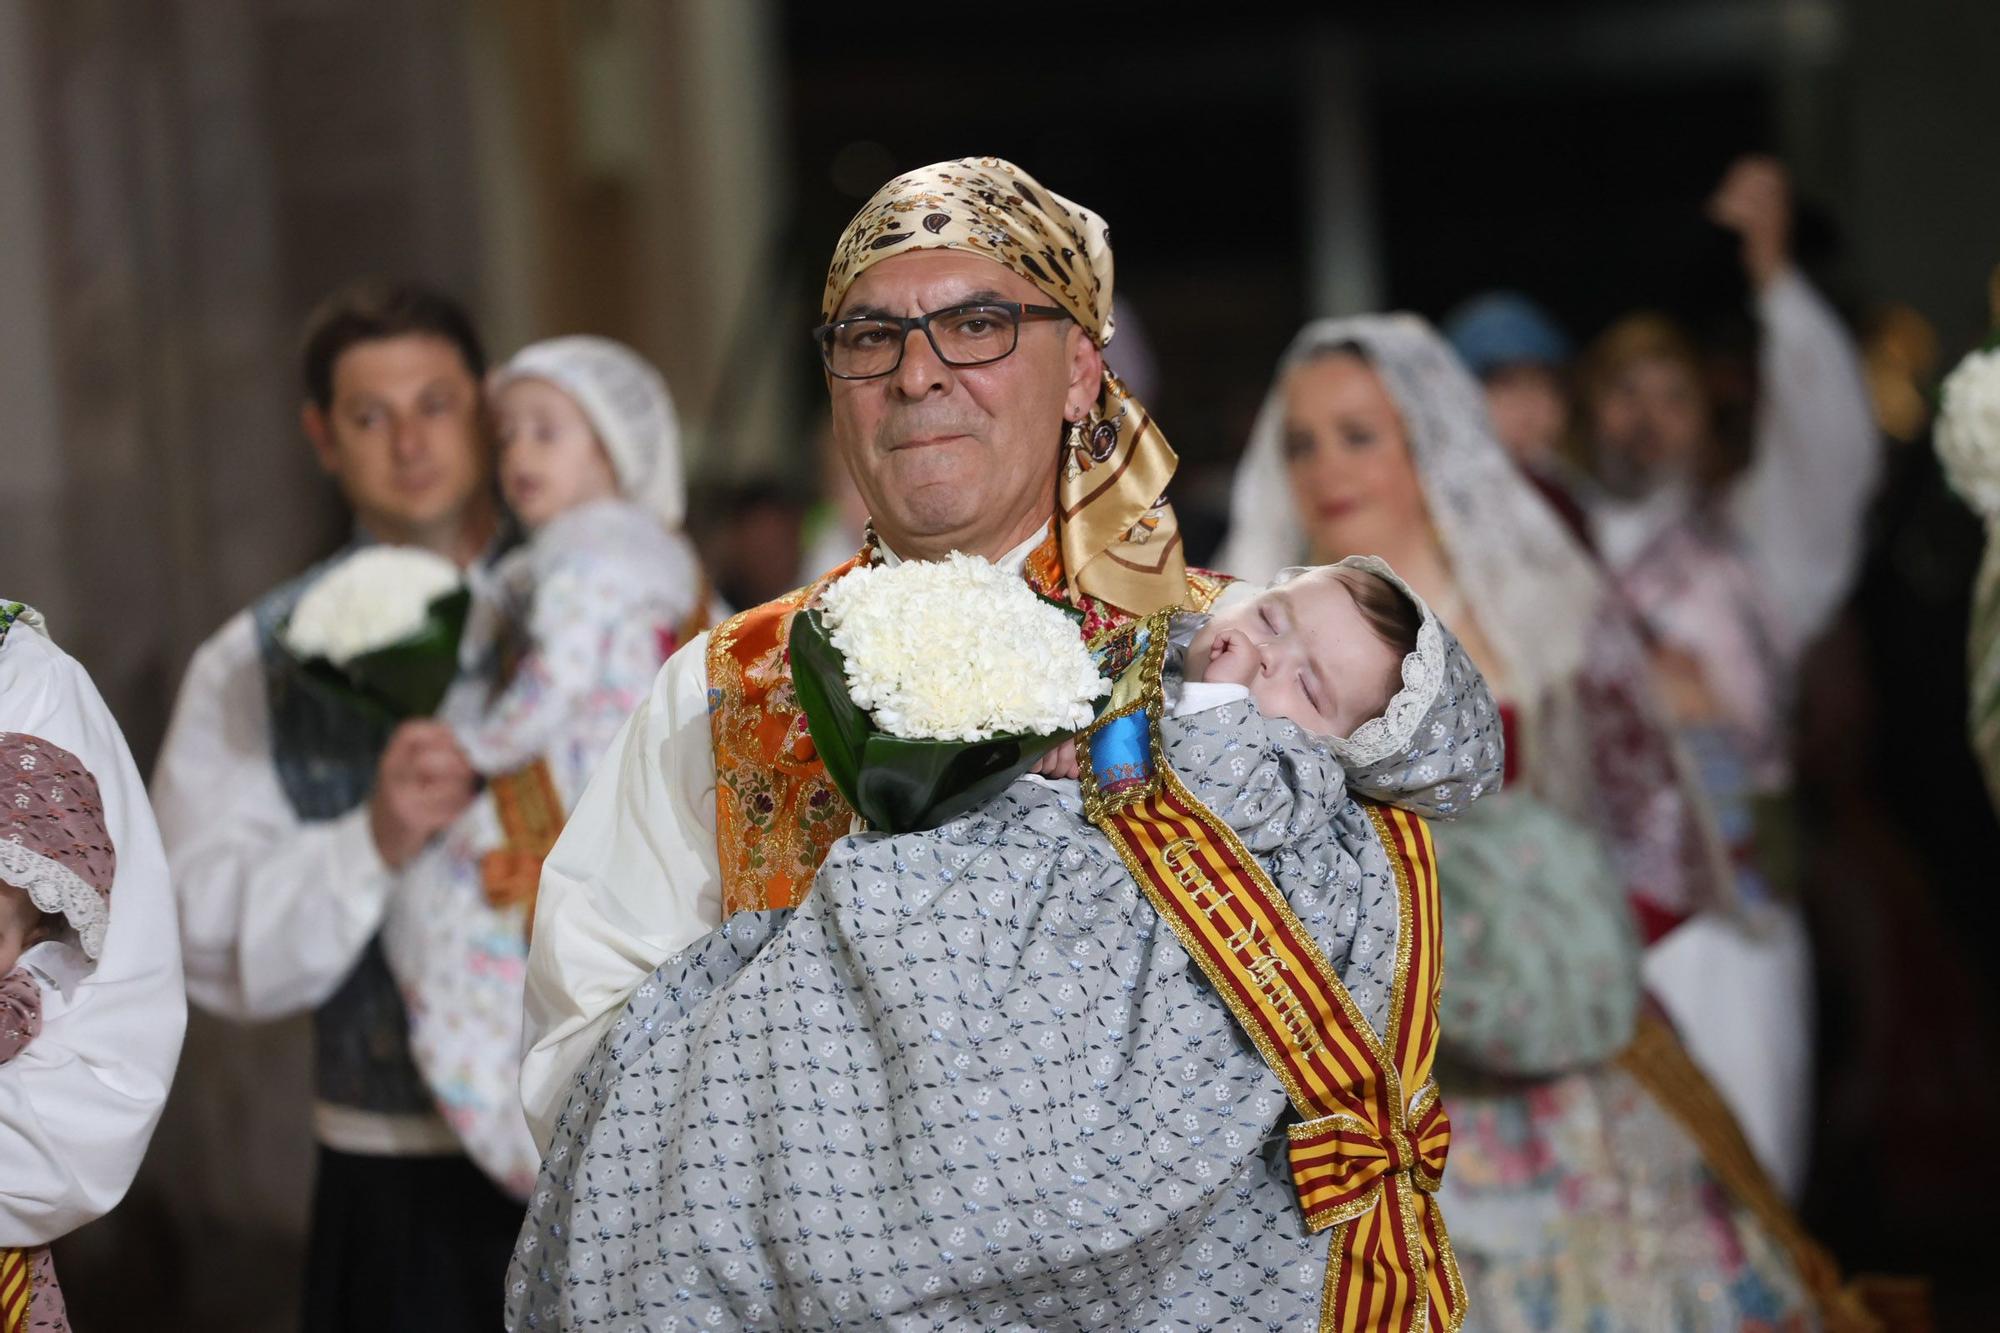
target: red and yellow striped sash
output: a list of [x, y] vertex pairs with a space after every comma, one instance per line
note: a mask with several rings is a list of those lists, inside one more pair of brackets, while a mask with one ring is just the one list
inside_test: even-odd
[[1231, 828], [1199, 802], [1172, 772], [1159, 748], [1157, 674], [1167, 635], [1160, 619], [1140, 668], [1150, 681], [1137, 702], [1106, 716], [1099, 728], [1144, 714], [1152, 765], [1143, 782], [1099, 786], [1084, 737], [1082, 770], [1087, 810], [1283, 1085], [1302, 1121], [1291, 1128], [1289, 1148], [1294, 1181], [1310, 1230], [1333, 1229], [1319, 1327], [1348, 1333], [1406, 1333], [1458, 1330], [1464, 1318], [1465, 1294], [1440, 1211], [1431, 1195], [1440, 1183], [1450, 1136], [1449, 1122], [1430, 1076], [1437, 1046], [1442, 957], [1441, 917], [1433, 850], [1425, 822], [1399, 809], [1367, 807], [1396, 875], [1399, 909], [1398, 945], [1386, 1049], [1286, 900]]
[[14, 1248], [0, 1248], [0, 1333], [25, 1333], [33, 1293], [31, 1252]]

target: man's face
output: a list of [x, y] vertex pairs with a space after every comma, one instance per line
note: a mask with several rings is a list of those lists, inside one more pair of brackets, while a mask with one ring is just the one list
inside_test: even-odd
[[1632, 496], [1642, 495], [1660, 482], [1689, 471], [1697, 461], [1708, 431], [1706, 398], [1692, 370], [1677, 360], [1664, 357], [1638, 357], [1607, 382], [1594, 403], [1592, 424], [1602, 482], [1616, 493]]
[[308, 402], [303, 421], [322, 467], [334, 477], [365, 528], [382, 540], [423, 544], [456, 529], [488, 478], [489, 457], [478, 385], [454, 343], [428, 334], [410, 334], [357, 343], [343, 352], [333, 366], [331, 404], [324, 410]]
[[[1082, 418], [1096, 395], [1102, 364], [1097, 350], [1074, 321], [1024, 318], [1014, 353], [996, 362], [969, 368], [945, 366], [920, 331], [909, 334], [898, 369], [869, 381], [828, 378], [835, 439], [881, 536], [899, 555], [935, 559], [954, 549], [997, 559], [1052, 516], [1064, 422]], [[902, 255], [870, 267], [851, 286], [833, 318], [908, 317], [985, 300], [1048, 304], [1047, 295], [994, 261], [956, 251], [932, 250]]]
[[1517, 463], [1531, 468], [1556, 458], [1568, 425], [1568, 401], [1556, 373], [1546, 366], [1521, 364], [1496, 368], [1483, 381], [1489, 416], [1498, 439]]

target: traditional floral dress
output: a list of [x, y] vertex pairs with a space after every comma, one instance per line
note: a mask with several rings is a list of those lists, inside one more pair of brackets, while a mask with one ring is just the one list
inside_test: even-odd
[[[45, 991], [60, 1003], [100, 956], [117, 862], [96, 778], [75, 754], [37, 735], [0, 731], [0, 882], [43, 914], [43, 939], [27, 948], [0, 978], [0, 1067], [20, 1057], [42, 1033]], [[0, 1333], [68, 1333], [70, 1326], [48, 1246], [26, 1248], [0, 1247]], [[22, 607], [0, 608], [0, 642]]]
[[[407, 870], [384, 927], [384, 947], [409, 1009], [412, 1054], [445, 1116], [475, 1161], [504, 1187], [524, 1196], [539, 1162], [519, 1102], [518, 1072], [528, 927], [540, 858], [601, 757], [675, 646], [698, 629], [707, 598], [691, 547], [635, 503], [606, 499], [563, 513], [500, 563], [481, 584], [467, 644], [511, 657], [506, 686], [489, 703], [480, 685], [459, 691], [446, 707], [475, 766], [494, 780], [488, 791]], [[541, 845], [515, 845], [544, 832]]]
[[1819, 1326], [1834, 1275], [1777, 1200], [1729, 1113], [1642, 996], [1641, 948], [1698, 918], [1734, 911], [1739, 889], [1699, 779], [1656, 689], [1628, 605], [1491, 435], [1481, 389], [1432, 328], [1412, 315], [1315, 321], [1293, 341], [1239, 469], [1227, 569], [1255, 579], [1304, 557], [1305, 540], [1285, 463], [1285, 373], [1317, 355], [1360, 354], [1395, 403], [1407, 451], [1454, 588], [1494, 654], [1495, 687], [1509, 704], [1509, 783], [1459, 821], [1435, 827], [1446, 931], [1438, 1081], [1455, 1125], [1451, 1164], [1439, 1192], [1468, 1292], [1467, 1330], [1757, 1330]]
[[1695, 1135], [1619, 1057], [1633, 1040], [1641, 1007], [1638, 931], [1597, 831], [1548, 806], [1521, 780], [1436, 831], [1446, 924], [1447, 977], [1439, 1080], [1454, 1120], [1454, 1154], [1441, 1194], [1465, 1278], [1472, 1330], [1721, 1330], [1817, 1328], [1814, 1300], [1791, 1254], [1750, 1206], [1725, 1187]]

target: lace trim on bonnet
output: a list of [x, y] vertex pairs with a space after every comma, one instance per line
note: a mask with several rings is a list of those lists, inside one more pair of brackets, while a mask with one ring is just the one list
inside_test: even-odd
[[108, 903], [103, 895], [68, 867], [13, 840], [0, 839], [0, 879], [25, 891], [38, 909], [45, 913], [65, 917], [78, 934], [84, 953], [95, 961], [99, 956], [108, 920]]
[[[0, 811], [0, 880], [25, 892], [38, 911], [65, 919], [89, 959], [98, 959], [108, 922], [110, 881], [115, 874], [115, 851], [111, 848], [96, 780], [81, 760], [66, 750], [30, 733], [0, 731], [0, 749], [9, 778], [6, 809]], [[94, 885], [69, 864], [29, 844], [37, 842], [38, 812], [46, 805], [56, 809], [57, 832], [85, 836], [80, 848], [88, 869], [101, 870], [106, 886]], [[0, 603], [0, 644], [7, 630], [23, 624], [46, 634], [41, 617], [16, 603]]]

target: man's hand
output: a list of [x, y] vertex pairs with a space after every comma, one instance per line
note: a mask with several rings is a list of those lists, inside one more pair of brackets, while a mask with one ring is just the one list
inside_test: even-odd
[[1753, 153], [1739, 158], [1729, 167], [1707, 206], [1707, 214], [1714, 222], [1739, 234], [1743, 241], [1742, 259], [1753, 284], [1762, 289], [1789, 265], [1793, 213], [1791, 188], [1787, 171], [1777, 159]]
[[1046, 778], [1076, 780], [1080, 774], [1076, 742], [1073, 736], [1046, 753], [1035, 765], [1031, 771]]
[[448, 726], [433, 720], [412, 720], [397, 727], [379, 762], [375, 787], [369, 806], [369, 827], [381, 858], [393, 869], [401, 869], [433, 835], [445, 828], [470, 804], [477, 790], [477, 777]]

